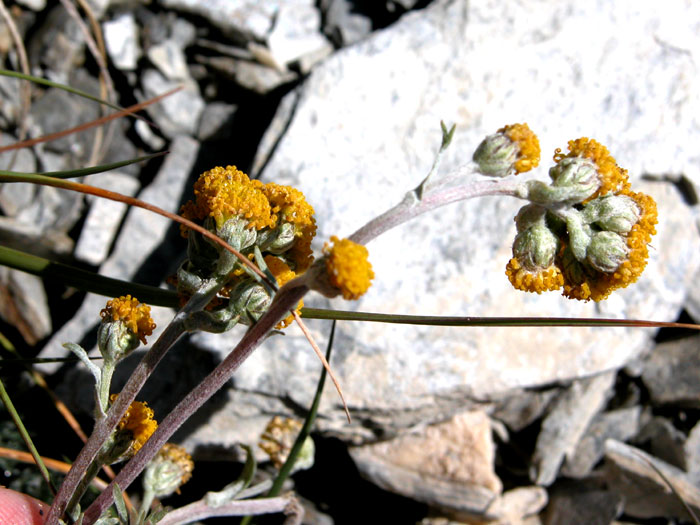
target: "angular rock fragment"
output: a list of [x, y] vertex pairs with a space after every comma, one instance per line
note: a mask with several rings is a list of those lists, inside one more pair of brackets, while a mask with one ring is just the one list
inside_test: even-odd
[[113, 19], [103, 23], [103, 30], [106, 47], [114, 66], [121, 70], [132, 71], [136, 69], [138, 61], [142, 53], [139, 41], [139, 30], [133, 12], [124, 12]]
[[543, 422], [532, 460], [531, 478], [537, 485], [550, 485], [555, 479], [563, 461], [574, 454], [577, 446], [593, 418], [603, 407], [610, 395], [615, 378], [615, 372], [606, 372], [596, 376], [575, 381], [551, 406], [549, 412]]
[[624, 511], [627, 515], [644, 519], [657, 517], [681, 519], [691, 521], [681, 499], [686, 502], [697, 515], [700, 511], [700, 490], [693, 482], [692, 478], [680, 470], [636, 448], [614, 440], [608, 440], [605, 444], [605, 469], [607, 485], [624, 499]]
[[[126, 204], [89, 195], [88, 200], [90, 207], [73, 255], [79, 260], [97, 266], [101, 264], [106, 258], [122, 219], [128, 208]], [[89, 177], [84, 182], [91, 185], [108, 189], [124, 195], [133, 196], [140, 187], [138, 180], [129, 175], [116, 172], [111, 172]]]
[[700, 344], [700, 334], [684, 339], [662, 343], [656, 346], [646, 361], [642, 375], [642, 380], [648, 389], [653, 403], [658, 405], [671, 404], [697, 408], [700, 407], [700, 362], [700, 354], [697, 349]]
[[635, 436], [639, 432], [641, 409], [640, 405], [599, 414], [595, 417], [572, 453], [566, 459], [561, 471], [562, 475], [574, 478], [582, 478], [588, 475], [604, 455], [604, 444], [607, 439], [613, 439], [624, 442]]
[[585, 485], [572, 484], [554, 490], [551, 495], [549, 504], [543, 520], [543, 525], [607, 525], [622, 513], [623, 505], [623, 496], [612, 491], [592, 488]]
[[447, 421], [405, 434], [385, 442], [351, 448], [350, 453], [362, 475], [383, 488], [456, 513], [473, 516], [484, 516], [496, 495], [500, 494], [503, 485], [493, 471], [494, 451], [489, 420], [484, 412], [475, 411], [461, 413]]

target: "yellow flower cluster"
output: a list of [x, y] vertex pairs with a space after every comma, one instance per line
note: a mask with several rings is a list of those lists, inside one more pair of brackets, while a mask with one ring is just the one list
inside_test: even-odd
[[628, 196], [635, 202], [640, 211], [640, 218], [627, 235], [626, 242], [629, 253], [626, 260], [612, 273], [600, 272], [587, 273], [580, 283], [565, 282], [563, 294], [569, 298], [584, 300], [592, 299], [597, 302], [606, 299], [612, 291], [625, 287], [637, 281], [645, 269], [649, 253], [647, 246], [656, 232], [655, 226], [657, 222], [657, 207], [655, 202], [649, 195], [629, 191], [626, 187], [618, 194]]
[[302, 427], [302, 422], [291, 418], [283, 418], [279, 416], [274, 416], [267, 425], [260, 439], [259, 447], [268, 455], [276, 468], [280, 469], [286, 461], [290, 451], [298, 434]]
[[299, 274], [307, 270], [313, 261], [311, 242], [316, 232], [316, 226], [313, 209], [306, 201], [302, 192], [292, 187], [280, 185], [273, 183], [269, 183], [262, 186], [262, 190], [268, 200], [276, 226], [280, 220], [294, 225], [297, 240], [289, 253], [295, 265], [295, 272]]
[[506, 267], [506, 274], [514, 288], [524, 291], [540, 293], [548, 291], [552, 291], [560, 289], [564, 283], [564, 278], [560, 269], [554, 265], [546, 268], [536, 269], [530, 269], [523, 266], [514, 256], [508, 263]]
[[[140, 449], [156, 430], [158, 425], [156, 420], [153, 419], [154, 415], [153, 410], [149, 408], [145, 402], [133, 401], [122, 417], [117, 427], [118, 432], [129, 432], [133, 441], [131, 451], [134, 453]], [[114, 402], [118, 395], [114, 394], [110, 396], [110, 402]]]
[[101, 310], [100, 315], [103, 320], [107, 320], [116, 321], [120, 320], [125, 323], [129, 330], [137, 336], [143, 344], [146, 344], [146, 336], [150, 336], [156, 327], [156, 325], [150, 315], [150, 307], [145, 304], [141, 303], [130, 295], [126, 295], [108, 301], [105, 308]]
[[[277, 227], [281, 221], [294, 225], [297, 240], [291, 251], [297, 272], [304, 272], [312, 262], [311, 242], [316, 232], [316, 226], [313, 209], [306, 201], [303, 193], [294, 188], [273, 183], [264, 184], [257, 180], [250, 180], [248, 176], [234, 166], [214, 168], [202, 174], [194, 186], [195, 200], [187, 202], [181, 209], [181, 215], [189, 220], [200, 221], [212, 216], [219, 228], [231, 217], [240, 217], [246, 219], [248, 228], [254, 228], [258, 230]], [[183, 226], [180, 232], [186, 237], [188, 229]]]
[[326, 256], [326, 268], [331, 285], [340, 290], [345, 300], [356, 300], [368, 290], [374, 277], [374, 273], [368, 259], [368, 251], [364, 246], [345, 239], [340, 240], [335, 236], [331, 236], [332, 247], [327, 242], [323, 249]]
[[274, 225], [275, 220], [272, 215], [270, 203], [261, 189], [262, 183], [256, 180], [251, 181], [247, 175], [233, 166], [225, 167], [216, 167], [202, 174], [194, 185], [195, 201], [188, 201], [183, 207], [181, 211], [182, 216], [193, 221], [202, 220], [210, 216], [216, 221], [217, 227], [221, 227], [229, 218], [239, 216], [248, 220], [248, 227], [259, 229]]
[[[630, 207], [635, 209], [636, 223], [626, 232], [615, 231], [613, 237], [625, 245], [617, 250], [617, 257], [622, 252], [623, 259], [612, 272], [602, 271], [587, 260], [578, 260], [571, 254], [571, 231], [558, 234], [559, 246], [556, 256], [552, 258], [550, 266], [541, 268], [526, 267], [525, 261], [513, 256], [506, 267], [506, 274], [514, 287], [521, 290], [539, 293], [563, 288], [563, 295], [571, 299], [600, 301], [606, 299], [612, 291], [625, 287], [637, 280], [646, 266], [648, 255], [647, 245], [656, 232], [657, 208], [653, 199], [645, 194], [631, 191], [627, 171], [619, 167], [607, 148], [594, 140], [584, 137], [568, 142], [569, 153], [565, 155], [559, 149], [555, 150], [554, 159], [557, 164], [565, 158], [584, 158], [593, 162], [599, 183], [598, 189], [591, 195], [572, 207], [572, 212], [577, 213], [588, 206], [595, 205], [601, 197], [609, 195], [631, 199]], [[591, 225], [587, 225], [592, 236], [598, 231]]]
[[540, 155], [540, 147], [538, 138], [535, 133], [531, 130], [526, 123], [520, 124], [507, 125], [497, 131], [503, 133], [511, 140], [518, 145], [519, 153], [518, 151], [517, 159], [513, 165], [516, 173], [523, 173], [531, 170], [539, 165]]

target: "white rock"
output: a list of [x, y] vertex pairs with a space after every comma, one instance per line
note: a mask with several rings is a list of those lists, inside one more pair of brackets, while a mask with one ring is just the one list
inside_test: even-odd
[[321, 16], [319, 10], [315, 8], [313, 0], [288, 0], [281, 3], [275, 17], [274, 27], [267, 36], [267, 44], [272, 55], [278, 63], [286, 65], [299, 60], [304, 56], [320, 54], [325, 50], [330, 53], [332, 46], [321, 33]]
[[146, 97], [151, 98], [165, 93], [177, 87], [182, 86], [180, 90], [149, 106], [147, 110], [165, 136], [172, 138], [181, 134], [194, 135], [198, 125], [200, 116], [205, 106], [197, 85], [194, 81], [178, 82], [170, 80], [154, 69], [147, 69], [142, 76], [142, 83]]
[[103, 23], [103, 29], [106, 47], [112, 61], [117, 68], [122, 70], [131, 71], [136, 69], [137, 63], [142, 54], [138, 38], [139, 38], [138, 29], [133, 13], [128, 12], [119, 15], [112, 20]]
[[148, 50], [147, 54], [149, 59], [160, 71], [167, 79], [176, 81], [181, 80], [185, 81], [191, 79], [187, 66], [186, 58], [182, 46], [172, 39], [168, 39], [160, 43], [152, 46]]
[[261, 2], [254, 0], [161, 0], [161, 5], [165, 7], [188, 12], [202, 16], [229, 36], [247, 37], [256, 40], [263, 40], [272, 27], [275, 14], [284, 0], [268, 0]]
[[46, 0], [17, 0], [17, 3], [34, 11], [40, 11], [46, 8]]
[[[79, 238], [75, 248], [74, 255], [78, 260], [97, 266], [105, 260], [122, 219], [127, 210], [126, 204], [93, 196], [88, 196], [87, 200], [90, 205], [90, 209], [88, 213]], [[95, 186], [100, 187], [126, 195], [133, 196], [140, 187], [139, 181], [132, 176], [115, 172], [90, 176], [83, 182]]]
[[530, 474], [532, 481], [539, 485], [547, 486], [553, 483], [565, 458], [572, 457], [581, 438], [596, 414], [600, 411], [611, 394], [616, 374], [611, 371], [601, 375], [576, 381], [554, 402], [548, 415], [544, 418], [541, 430], [538, 436], [532, 460], [532, 470]]

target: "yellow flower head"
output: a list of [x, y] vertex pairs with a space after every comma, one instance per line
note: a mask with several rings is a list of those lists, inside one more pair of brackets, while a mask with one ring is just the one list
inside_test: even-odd
[[564, 155], [559, 147], [555, 150], [554, 161], [558, 164], [563, 158], [570, 157], [577, 157], [589, 159], [596, 165], [598, 175], [600, 182], [600, 186], [596, 192], [586, 200], [591, 200], [597, 197], [611, 192], [616, 193], [629, 189], [629, 184], [627, 171], [618, 165], [605, 146], [592, 139], [585, 137], [568, 141], [569, 154]]
[[[269, 255], [264, 257], [265, 262], [268, 268], [276, 279], [278, 286], [282, 286], [297, 276], [281, 258]], [[282, 329], [287, 327], [293, 322], [294, 318], [292, 314], [289, 315], [274, 327], [277, 329]], [[300, 300], [295, 310], [299, 313], [303, 307], [303, 300]]]
[[262, 190], [269, 202], [274, 222], [273, 226], [279, 225], [280, 221], [293, 224], [295, 228], [295, 235], [297, 239], [294, 245], [288, 253], [295, 265], [295, 271], [302, 274], [313, 262], [311, 243], [317, 231], [313, 207], [306, 200], [302, 192], [292, 187], [280, 185], [273, 183], [263, 185]]
[[346, 300], [356, 300], [368, 290], [374, 277], [374, 273], [368, 259], [368, 250], [364, 246], [345, 239], [340, 240], [335, 236], [331, 236], [332, 248], [327, 242], [323, 249], [327, 257], [326, 262], [326, 269], [331, 285], [340, 290]]
[[[274, 416], [268, 423], [263, 433], [260, 438], [259, 446], [270, 458], [276, 468], [280, 470], [287, 460], [292, 447], [298, 435], [302, 428], [302, 423], [297, 420], [289, 418], [283, 418], [279, 416]], [[292, 467], [292, 472], [307, 469], [313, 466], [314, 462], [315, 447], [311, 437], [307, 436], [298, 454]]]
[[[195, 201], [190, 201], [183, 206], [181, 210], [182, 217], [192, 220], [203, 220], [207, 217], [211, 217], [215, 220], [217, 227], [221, 227], [229, 218], [238, 217], [247, 219], [249, 228], [261, 229], [274, 224], [275, 220], [271, 213], [270, 205], [265, 195], [262, 191], [262, 183], [256, 180], [251, 181], [247, 175], [233, 166], [214, 168], [202, 174], [194, 185]], [[187, 228], [182, 228], [181, 232], [186, 236]]]
[[120, 320], [125, 323], [131, 332], [137, 336], [143, 344], [146, 344], [146, 337], [151, 335], [156, 326], [150, 315], [150, 307], [127, 295], [116, 298], [108, 301], [105, 308], [99, 313], [104, 321], [116, 321]]
[[540, 155], [540, 147], [538, 138], [535, 133], [531, 130], [526, 123], [520, 124], [507, 125], [497, 131], [504, 134], [512, 141], [518, 145], [519, 151], [517, 158], [513, 166], [517, 173], [523, 173], [531, 170], [539, 165]]
[[554, 265], [547, 268], [537, 269], [529, 269], [521, 265], [517, 258], [512, 258], [506, 266], [506, 274], [514, 288], [523, 291], [541, 293], [545, 291], [552, 291], [560, 289], [564, 283], [564, 279], [561, 270]]
[[[153, 419], [154, 413], [144, 402], [133, 401], [116, 427], [118, 432], [129, 432], [133, 443], [131, 446], [132, 455], [140, 449], [156, 430], [158, 425], [156, 420]], [[110, 396], [110, 401], [113, 403], [117, 397], [117, 393]]]
[[186, 483], [191, 478], [194, 467], [194, 463], [191, 456], [187, 452], [184, 447], [171, 443], [166, 443], [159, 451], [156, 457], [159, 461], [166, 462], [166, 461], [177, 465], [182, 472], [180, 480], [180, 486]]
[[627, 257], [614, 272], [586, 272], [581, 283], [565, 283], [563, 295], [569, 298], [584, 300], [593, 300], [597, 302], [606, 299], [612, 291], [626, 287], [630, 284], [636, 282], [646, 266], [648, 257], [648, 250], [647, 246], [656, 232], [655, 227], [657, 223], [657, 207], [655, 201], [648, 195], [624, 189], [618, 194], [628, 196], [636, 203], [640, 211], [640, 218], [626, 236], [626, 243], [629, 253]]

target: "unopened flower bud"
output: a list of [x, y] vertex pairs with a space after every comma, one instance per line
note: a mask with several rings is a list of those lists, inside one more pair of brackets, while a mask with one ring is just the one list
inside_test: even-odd
[[162, 498], [172, 495], [176, 491], [190, 479], [194, 466], [192, 459], [183, 447], [170, 443], [166, 443], [154, 458], [149, 462], [144, 471], [143, 483], [145, 490], [153, 492], [155, 497]]
[[231, 293], [230, 301], [231, 305], [231, 310], [235, 315], [240, 316], [240, 322], [244, 324], [252, 324], [258, 320], [267, 310], [271, 303], [272, 299], [270, 295], [263, 285], [253, 281], [244, 281], [236, 286]]
[[624, 234], [628, 233], [639, 220], [640, 216], [640, 209], [633, 199], [625, 195], [618, 195], [608, 194], [588, 202], [583, 209], [583, 214], [586, 221], [590, 224], [594, 224], [603, 230]]
[[519, 173], [528, 171], [539, 165], [540, 151], [539, 142], [536, 135], [532, 132], [526, 124], [514, 124], [499, 129], [497, 133], [487, 136], [476, 149], [473, 156], [473, 161], [478, 165], [481, 172], [486, 175], [497, 177], [505, 177], [514, 172]]
[[611, 273], [618, 269], [621, 263], [628, 259], [629, 251], [625, 239], [616, 233], [607, 231], [603, 231], [594, 234], [588, 247], [586, 259], [593, 267], [602, 272]]
[[291, 248], [297, 239], [296, 228], [293, 224], [287, 222], [283, 222], [275, 229], [264, 232], [265, 236], [258, 244], [263, 251], [268, 251], [274, 254], [282, 254]]
[[99, 349], [105, 360], [118, 361], [124, 358], [142, 343], [146, 344], [146, 336], [151, 335], [156, 326], [150, 315], [150, 307], [127, 295], [108, 301], [105, 308], [100, 312], [102, 319], [97, 336]]
[[547, 204], [574, 204], [582, 202], [594, 194], [600, 185], [595, 164], [588, 159], [576, 157], [565, 157], [550, 169], [549, 173], [553, 184], [548, 185], [540, 181], [529, 181], [525, 183], [527, 190], [525, 198], [536, 203]]
[[529, 269], [539, 269], [546, 268], [552, 265], [558, 249], [559, 241], [556, 236], [543, 224], [539, 224], [523, 231], [517, 234], [513, 246], [513, 256], [518, 259], [522, 266]]

